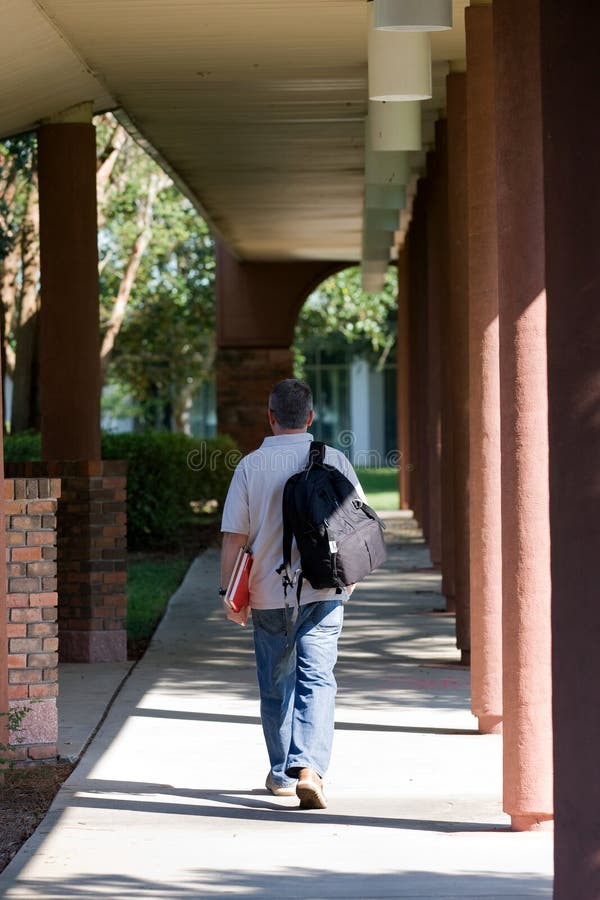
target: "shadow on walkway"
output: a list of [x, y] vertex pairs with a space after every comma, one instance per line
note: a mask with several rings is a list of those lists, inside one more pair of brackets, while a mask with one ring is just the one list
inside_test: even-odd
[[0, 878], [0, 895], [8, 900], [82, 898], [193, 898], [229, 895], [264, 898], [355, 898], [552, 897], [552, 849], [549, 835], [513, 835], [501, 807], [501, 746], [499, 737], [478, 735], [469, 708], [469, 672], [458, 665], [452, 618], [433, 612], [442, 606], [438, 574], [428, 566], [427, 552], [412, 521], [393, 522], [389, 562], [358, 589], [347, 609], [337, 674], [339, 689], [335, 750], [326, 790], [331, 804], [326, 811], [298, 811], [296, 798], [274, 798], [262, 788], [268, 767], [259, 721], [251, 633], [225, 621], [215, 600], [219, 556], [211, 550], [195, 561], [146, 654], [124, 684], [103, 725], [42, 824]]

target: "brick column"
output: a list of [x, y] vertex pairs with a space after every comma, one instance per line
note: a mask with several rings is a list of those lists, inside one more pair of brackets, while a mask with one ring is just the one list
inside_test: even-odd
[[5, 498], [8, 588], [8, 629], [9, 702], [11, 707], [28, 709], [20, 730], [10, 738], [17, 746], [12, 756], [19, 761], [55, 760], [58, 728], [56, 701], [58, 690], [58, 649], [56, 555], [56, 519], [57, 501], [60, 494], [60, 480], [44, 478], [19, 478], [5, 480]]
[[[548, 417], [544, 232], [544, 203], [539, 46], [539, 0], [502, 0], [494, 5], [494, 33], [497, 160], [502, 489], [504, 810], [510, 814], [514, 830], [529, 830], [547, 827], [552, 817], [552, 747], [551, 702], [550, 553], [548, 469]], [[569, 605], [574, 595], [576, 570], [569, 568]], [[570, 661], [580, 672], [580, 648]], [[560, 347], [569, 346], [566, 332]], [[559, 479], [567, 478], [567, 470], [562, 470]], [[562, 235], [565, 222], [556, 225]], [[564, 640], [564, 632], [556, 635], [559, 641]]]
[[280, 380], [293, 375], [293, 359], [291, 350], [298, 313], [308, 296], [326, 277], [346, 267], [345, 263], [321, 261], [283, 262], [239, 262], [222, 245], [216, 245], [217, 275], [217, 339], [218, 351], [216, 365], [218, 423], [220, 433], [231, 434], [244, 452], [252, 451], [270, 431], [266, 414], [268, 395], [272, 386]]
[[454, 567], [457, 645], [461, 652], [462, 661], [467, 664], [470, 660], [469, 530], [469, 368], [468, 289], [468, 239], [466, 74], [457, 72], [447, 77], [448, 135], [448, 197], [450, 222], [449, 263], [449, 302], [450, 330], [446, 338], [450, 344], [451, 361], [453, 458], [454, 480]]
[[597, 157], [600, 137], [600, 98], [598, 90], [597, 47], [599, 8], [593, 3], [570, 5], [547, 0], [541, 4], [541, 70], [543, 155], [545, 167], [545, 218], [549, 401], [553, 699], [556, 823], [555, 864], [555, 900], [596, 900], [600, 895], [600, 780], [597, 773], [600, 754], [600, 717], [598, 692], [600, 683], [600, 362], [600, 265], [598, 253], [598, 218], [600, 214], [600, 182]]
[[467, 65], [469, 240], [470, 458], [470, 581], [472, 658], [472, 711], [479, 721], [479, 729], [483, 734], [501, 731], [502, 711], [502, 604], [500, 398], [498, 295], [495, 111], [492, 5], [468, 7], [466, 12]]
[[219, 431], [232, 437], [244, 453], [254, 450], [262, 443], [263, 438], [271, 433], [267, 415], [267, 403], [271, 388], [279, 381], [293, 376], [293, 357], [290, 349], [252, 348], [221, 348], [217, 356], [217, 408], [219, 412]]

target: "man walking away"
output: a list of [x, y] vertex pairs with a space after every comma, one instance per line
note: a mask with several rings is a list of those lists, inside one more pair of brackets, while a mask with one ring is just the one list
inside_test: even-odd
[[[353, 585], [337, 593], [335, 588], [316, 590], [304, 580], [298, 604], [293, 590], [286, 601], [280, 575], [276, 572], [282, 561], [282, 495], [287, 479], [307, 466], [312, 437], [307, 431], [314, 418], [311, 388], [302, 381], [288, 379], [277, 384], [269, 396], [268, 415], [273, 435], [265, 438], [260, 448], [242, 459], [236, 469], [226, 499], [222, 518], [221, 597], [229, 581], [240, 547], [251, 546], [254, 560], [250, 575], [250, 606], [252, 615], [262, 724], [270, 765], [265, 787], [276, 796], [298, 796], [302, 809], [327, 807], [322, 780], [329, 766], [334, 730], [334, 708], [337, 685], [334, 677], [338, 640], [343, 620], [343, 602], [349, 598]], [[361, 498], [365, 498], [354, 469], [342, 453], [327, 446], [324, 461], [340, 470], [353, 484]], [[227, 618], [244, 626], [248, 620], [248, 607], [236, 614], [224, 604]], [[291, 569], [298, 567], [299, 555], [294, 543]]]

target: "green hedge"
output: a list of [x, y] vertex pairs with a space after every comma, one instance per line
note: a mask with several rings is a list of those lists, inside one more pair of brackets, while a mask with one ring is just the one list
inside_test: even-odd
[[[130, 549], [143, 549], [167, 544], [177, 538], [178, 533], [203, 511], [216, 511], [222, 506], [233, 471], [240, 455], [232, 439], [225, 437], [210, 439], [191, 438], [185, 435], [159, 432], [148, 432], [140, 434], [119, 434], [105, 433], [102, 437], [102, 458], [126, 460], [128, 464], [128, 479], [127, 483], [128, 543]], [[37, 434], [12, 435], [5, 438], [5, 459], [12, 461], [40, 459], [40, 438]]]

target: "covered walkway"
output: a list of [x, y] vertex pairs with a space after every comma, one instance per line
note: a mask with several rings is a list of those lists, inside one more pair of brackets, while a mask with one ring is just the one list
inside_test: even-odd
[[552, 837], [547, 832], [514, 834], [502, 809], [501, 736], [479, 734], [469, 707], [469, 671], [458, 665], [453, 616], [431, 612], [441, 606], [440, 580], [412, 518], [393, 513], [388, 565], [359, 588], [348, 609], [338, 669], [339, 697], [334, 755], [328, 786], [328, 810], [299, 812], [294, 798], [273, 798], [262, 789], [267, 766], [260, 728], [250, 633], [226, 623], [213, 601], [218, 555], [211, 550], [195, 561], [146, 655], [126, 681], [99, 732], [58, 797], [45, 822], [0, 877], [0, 895], [7, 900], [61, 900], [110, 896], [121, 899], [155, 897], [167, 900], [233, 894], [246, 897], [361, 898], [551, 897]]

